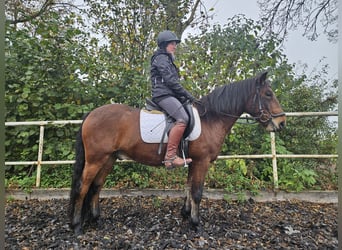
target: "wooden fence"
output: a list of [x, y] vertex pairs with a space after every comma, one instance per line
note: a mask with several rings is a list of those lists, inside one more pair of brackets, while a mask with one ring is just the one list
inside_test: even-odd
[[[44, 136], [44, 130], [46, 126], [55, 125], [77, 124], [81, 124], [83, 120], [60, 120], [58, 121], [40, 121], [18, 122], [5, 122], [5, 126], [39, 126], [40, 130], [37, 160], [33, 161], [5, 161], [5, 165], [37, 165], [36, 187], [40, 187], [41, 175], [41, 169], [42, 165], [72, 164], [76, 161], [72, 160], [42, 161], [43, 154]], [[271, 140], [271, 151], [269, 154], [251, 155], [222, 155], [218, 157], [218, 160], [227, 159], [246, 159], [267, 158], [271, 158], [272, 160], [273, 171], [274, 187], [276, 190], [278, 187], [278, 180], [277, 159], [280, 158], [336, 158], [339, 156], [335, 154], [276, 154], [276, 138], [274, 132], [270, 132]], [[316, 116], [338, 116], [338, 111], [333, 111], [331, 112], [294, 112], [286, 113], [286, 116], [291, 117]]]

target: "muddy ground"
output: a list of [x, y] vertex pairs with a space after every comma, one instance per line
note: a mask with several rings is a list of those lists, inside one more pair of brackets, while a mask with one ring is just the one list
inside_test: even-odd
[[68, 212], [68, 199], [42, 200], [8, 200], [6, 204], [5, 223], [5, 249], [12, 249], [175, 249], [319, 249], [337, 249], [338, 245], [337, 236], [337, 204], [322, 204], [299, 201], [257, 202], [251, 199], [245, 202], [203, 199], [201, 205], [201, 226], [196, 230], [189, 227], [188, 221], [182, 219], [180, 212], [183, 202], [182, 198], [160, 198], [155, 196], [143, 197], [124, 197], [105, 198], [101, 199], [101, 220], [97, 226], [91, 225], [86, 226], [84, 235], [76, 237], [69, 227]]

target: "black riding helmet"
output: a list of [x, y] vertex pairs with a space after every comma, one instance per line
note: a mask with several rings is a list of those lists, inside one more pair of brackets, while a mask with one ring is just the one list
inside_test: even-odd
[[172, 32], [168, 30], [166, 30], [159, 33], [157, 39], [158, 47], [161, 48], [165, 48], [169, 42], [171, 42], [175, 41], [177, 44], [180, 43], [180, 39]]

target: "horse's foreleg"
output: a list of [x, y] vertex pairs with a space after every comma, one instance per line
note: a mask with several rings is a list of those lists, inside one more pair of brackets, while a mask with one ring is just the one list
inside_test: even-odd
[[191, 200], [190, 198], [191, 204], [191, 214], [190, 221], [193, 226], [198, 226], [200, 221], [199, 214], [199, 208], [202, 197], [204, 180], [203, 182], [197, 182], [192, 184], [191, 189]]
[[184, 202], [184, 204], [181, 210], [181, 214], [184, 219], [186, 219], [190, 216], [191, 212], [191, 186], [189, 184], [189, 180], [185, 188], [185, 192], [186, 196]]
[[193, 183], [188, 183], [188, 185], [186, 189], [186, 197], [181, 211], [181, 215], [186, 219], [190, 217], [190, 222], [192, 226], [198, 226], [200, 220], [199, 219], [199, 208], [202, 197], [203, 187], [203, 183], [191, 184]]
[[190, 221], [191, 225], [195, 227], [198, 226], [200, 221], [199, 208], [202, 197], [204, 182], [206, 174], [208, 169], [208, 165], [202, 164], [197, 164], [193, 162], [189, 169], [186, 194], [187, 195], [182, 209], [182, 213], [183, 217], [188, 217], [190, 214]]

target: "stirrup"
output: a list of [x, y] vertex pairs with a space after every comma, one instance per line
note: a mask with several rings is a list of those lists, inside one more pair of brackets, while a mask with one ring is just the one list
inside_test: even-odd
[[[167, 159], [163, 159], [165, 160], [161, 163], [165, 163], [164, 164], [166, 168], [166, 169], [170, 170], [174, 168], [183, 166], [185, 167], [189, 166], [187, 165], [192, 162], [192, 159], [191, 158], [187, 158], [185, 159], [184, 157], [184, 159], [177, 156], [174, 156], [174, 157]], [[183, 164], [174, 164], [174, 162], [177, 158], [181, 159], [183, 162]], [[168, 164], [169, 163], [171, 164]]]

